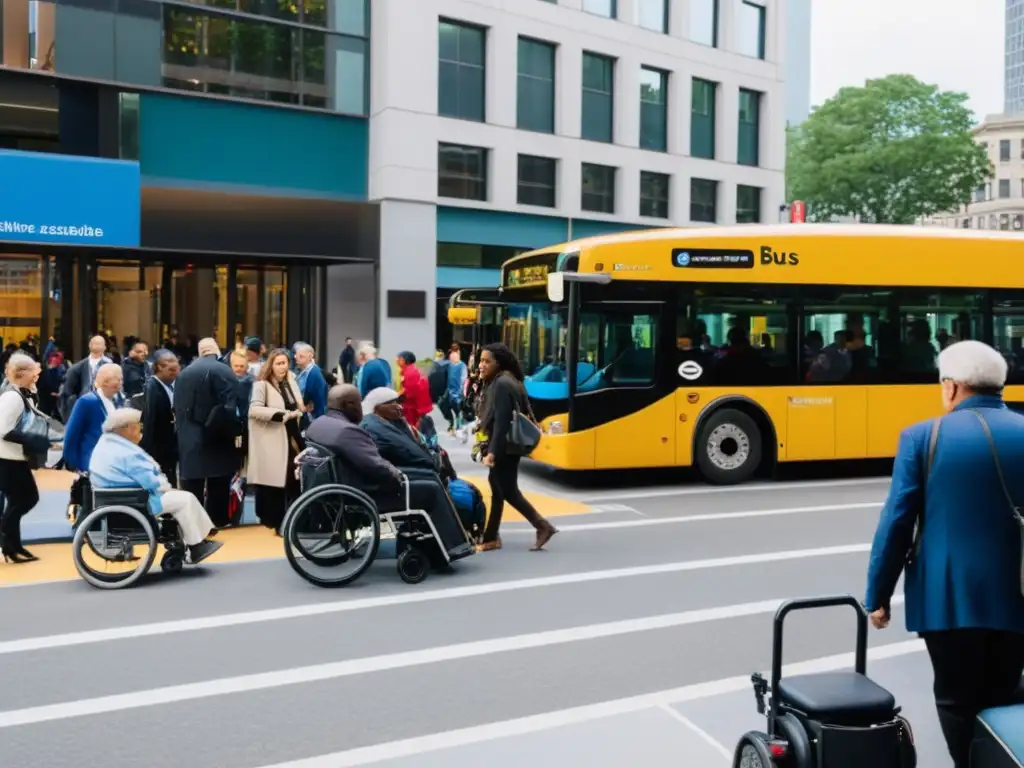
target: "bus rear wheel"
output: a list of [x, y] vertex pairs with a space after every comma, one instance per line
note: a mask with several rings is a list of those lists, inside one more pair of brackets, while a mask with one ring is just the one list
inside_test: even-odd
[[712, 413], [701, 428], [697, 442], [697, 464], [704, 478], [712, 484], [729, 485], [745, 482], [753, 476], [761, 462], [762, 454], [762, 432], [751, 417], [739, 410], [724, 408]]

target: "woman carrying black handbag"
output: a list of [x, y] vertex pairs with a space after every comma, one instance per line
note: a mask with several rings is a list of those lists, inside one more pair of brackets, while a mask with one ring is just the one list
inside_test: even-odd
[[540, 430], [530, 417], [531, 411], [525, 389], [523, 372], [517, 359], [505, 344], [492, 344], [483, 349], [479, 362], [479, 373], [485, 385], [479, 430], [486, 438], [481, 453], [484, 465], [489, 467], [489, 482], [492, 493], [491, 507], [479, 551], [489, 551], [501, 548], [499, 529], [506, 501], [536, 528], [536, 541], [531, 551], [540, 551], [559, 530], [538, 512], [522, 493], [518, 484], [518, 474], [521, 458], [530, 454], [539, 441]]
[[17, 353], [9, 358], [5, 376], [12, 386], [0, 395], [0, 489], [5, 498], [5, 507], [0, 524], [0, 548], [4, 561], [17, 563], [33, 561], [39, 559], [24, 548], [21, 541], [20, 523], [23, 516], [33, 509], [39, 501], [39, 494], [32, 469], [43, 465], [50, 445], [49, 422], [35, 407], [36, 396], [33, 390], [41, 371], [39, 364], [27, 354]]

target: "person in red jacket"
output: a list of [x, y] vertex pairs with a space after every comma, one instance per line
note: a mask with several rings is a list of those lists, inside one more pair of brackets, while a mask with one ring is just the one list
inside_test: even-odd
[[403, 411], [406, 420], [414, 429], [418, 429], [421, 419], [431, 413], [433, 409], [433, 404], [430, 394], [428, 380], [415, 365], [416, 359], [412, 352], [406, 351], [399, 354], [396, 361], [400, 372], [402, 391], [404, 398]]

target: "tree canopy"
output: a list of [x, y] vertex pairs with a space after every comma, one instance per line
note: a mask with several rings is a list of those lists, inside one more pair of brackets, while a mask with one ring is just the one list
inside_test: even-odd
[[805, 122], [787, 133], [787, 186], [790, 200], [804, 200], [811, 220], [821, 221], [838, 216], [858, 216], [862, 222], [912, 224], [920, 217], [953, 210], [969, 202], [973, 192], [993, 174], [986, 151], [971, 135], [972, 114], [966, 105], [967, 94], [940, 90], [909, 75], [894, 75], [867, 82], [864, 87], [846, 87], [814, 111]]

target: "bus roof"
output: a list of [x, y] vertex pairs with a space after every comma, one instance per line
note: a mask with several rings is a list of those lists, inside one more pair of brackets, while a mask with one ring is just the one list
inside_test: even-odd
[[1024, 287], [1024, 233], [1009, 231], [969, 230], [937, 227], [852, 224], [782, 224], [643, 230], [587, 238], [532, 251], [509, 260], [505, 265], [542, 256], [579, 255], [578, 272], [606, 272], [615, 280], [802, 283], [807, 284], [972, 286], [977, 287]]

